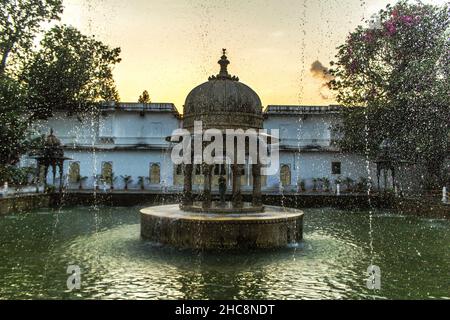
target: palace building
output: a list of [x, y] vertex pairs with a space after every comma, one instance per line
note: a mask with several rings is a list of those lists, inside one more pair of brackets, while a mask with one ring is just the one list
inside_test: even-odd
[[[228, 73], [227, 67], [229, 63], [224, 51], [220, 61], [220, 73], [192, 90], [185, 100], [184, 115], [180, 114], [173, 103], [125, 103], [105, 105], [90, 116], [69, 115], [61, 110], [51, 118], [36, 124], [36, 129], [44, 134], [53, 129], [55, 136], [59, 138], [64, 149], [65, 156], [71, 159], [64, 165], [63, 184], [70, 189], [84, 188], [117, 189], [140, 189], [169, 192], [177, 192], [183, 189], [184, 174], [182, 165], [174, 166], [171, 160], [171, 145], [166, 139], [176, 129], [193, 126], [191, 115], [195, 112], [210, 127], [222, 128], [228, 125], [234, 128], [241, 122], [255, 123], [253, 128], [278, 129], [280, 134], [280, 163], [278, 172], [274, 175], [261, 177], [262, 192], [293, 192], [302, 190], [316, 190], [322, 184], [322, 189], [333, 189], [336, 180], [351, 179], [355, 182], [369, 178], [377, 179], [375, 164], [367, 161], [364, 156], [342, 152], [337, 146], [333, 128], [341, 121], [342, 106], [270, 105], [263, 107], [257, 93]], [[232, 171], [229, 165], [216, 165], [212, 173], [212, 191], [217, 190], [219, 176], [225, 175], [230, 189]], [[252, 187], [251, 165], [247, 163], [239, 173], [242, 192], [251, 191]], [[204, 176], [201, 165], [195, 165], [192, 174], [192, 187], [194, 191], [202, 188]], [[23, 160], [22, 165], [32, 165], [32, 158]], [[202, 117], [202, 112], [209, 116]]]
[[[65, 164], [64, 175], [64, 184], [70, 188], [78, 188], [82, 177], [83, 189], [90, 189], [105, 182], [109, 186], [113, 181], [115, 189], [124, 189], [124, 176], [131, 176], [129, 188], [140, 189], [143, 182], [146, 190], [159, 190], [180, 191], [183, 186], [183, 167], [172, 165], [170, 145], [165, 139], [176, 129], [182, 126], [183, 117], [172, 103], [152, 103], [148, 104], [130, 103], [123, 103], [118, 106], [103, 106], [100, 113], [88, 118], [79, 119], [76, 115], [69, 116], [64, 112], [60, 112], [48, 120], [39, 122], [36, 127], [42, 133], [48, 133], [52, 128], [64, 147], [65, 156], [71, 159]], [[367, 160], [361, 155], [342, 153], [336, 145], [333, 128], [340, 120], [341, 106], [295, 106], [269, 105], [263, 111], [263, 128], [268, 129], [278, 129], [280, 134], [280, 166], [278, 174], [262, 178], [262, 191], [278, 192], [281, 188], [286, 191], [296, 191], [302, 183], [306, 188], [313, 189], [315, 179], [327, 179], [333, 184], [336, 179], [349, 177], [355, 181], [368, 176]], [[194, 167], [193, 178], [193, 188], [199, 188], [204, 184], [201, 165]], [[213, 188], [217, 186], [218, 177], [222, 174], [229, 176], [231, 172], [228, 167], [217, 165], [213, 173]], [[245, 173], [241, 178], [242, 191], [251, 190], [251, 176], [249, 166], [245, 166]], [[369, 168], [374, 179], [376, 179], [376, 168], [372, 163]]]

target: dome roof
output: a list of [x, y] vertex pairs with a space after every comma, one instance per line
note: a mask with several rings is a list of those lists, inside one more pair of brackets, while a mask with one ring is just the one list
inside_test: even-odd
[[54, 132], [52, 128], [50, 131], [50, 134], [47, 136], [45, 141], [44, 144], [47, 147], [52, 148], [61, 146], [61, 142], [60, 141], [54, 134]]
[[240, 82], [238, 78], [229, 74], [226, 67], [230, 64], [227, 58], [225, 49], [223, 49], [223, 54], [219, 62], [221, 67], [219, 75], [209, 77], [208, 81], [194, 88], [187, 96], [184, 108], [184, 128], [192, 128], [195, 121], [203, 121], [203, 128], [217, 128], [221, 129], [234, 128], [262, 128], [262, 104], [260, 99], [256, 92], [246, 85]]
[[60, 158], [64, 156], [64, 153], [63, 148], [61, 142], [54, 134], [53, 129], [51, 129], [50, 133], [46, 138], [44, 145], [42, 156], [49, 158]]

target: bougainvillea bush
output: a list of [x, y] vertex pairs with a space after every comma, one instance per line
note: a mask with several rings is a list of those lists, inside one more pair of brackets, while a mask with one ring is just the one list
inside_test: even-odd
[[450, 5], [427, 5], [417, 2], [400, 1], [393, 6], [389, 5], [368, 21], [365, 26], [360, 26], [350, 34], [343, 45], [339, 47], [336, 62], [332, 62], [332, 74], [334, 78], [329, 85], [335, 91], [338, 102], [347, 107], [344, 113], [344, 121], [337, 129], [342, 138], [341, 145], [344, 149], [367, 153], [370, 157], [374, 158], [382, 141], [389, 140], [391, 145], [391, 152], [405, 160], [412, 161], [425, 167], [430, 183], [436, 185], [442, 183], [446, 176], [444, 165], [449, 149], [450, 105]]

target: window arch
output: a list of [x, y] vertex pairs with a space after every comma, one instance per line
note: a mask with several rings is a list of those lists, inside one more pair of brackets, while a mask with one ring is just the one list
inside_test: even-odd
[[160, 184], [160, 173], [161, 175], [160, 168], [160, 164], [158, 163], [154, 163], [150, 164], [150, 170], [149, 174], [150, 180], [150, 184]]
[[291, 184], [291, 173], [290, 166], [286, 164], [285, 164], [281, 166], [280, 173], [280, 178], [282, 186], [290, 186]]
[[174, 170], [174, 185], [177, 186], [183, 185], [184, 179], [184, 166], [181, 164], [177, 165], [175, 165]]
[[112, 183], [113, 167], [113, 166], [112, 162], [103, 162], [102, 165], [102, 170], [101, 177], [103, 181], [110, 184]]
[[69, 174], [68, 172], [69, 178], [69, 182], [71, 183], [75, 183], [79, 182], [80, 176], [80, 163], [78, 162], [71, 162], [69, 165]]

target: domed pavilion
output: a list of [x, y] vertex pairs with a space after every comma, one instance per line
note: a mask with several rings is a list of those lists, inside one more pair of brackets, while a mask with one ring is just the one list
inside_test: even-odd
[[[231, 157], [229, 150], [225, 150], [226, 129], [242, 130], [253, 129], [258, 130], [263, 128], [263, 117], [261, 100], [255, 91], [240, 81], [238, 77], [230, 75], [227, 68], [230, 63], [227, 57], [225, 48], [223, 54], [218, 62], [220, 66], [220, 71], [217, 75], [209, 77], [208, 81], [194, 88], [188, 95], [184, 106], [183, 127], [193, 134], [195, 122], [202, 121], [202, 131], [210, 129], [218, 129], [222, 131], [223, 137], [224, 152], [223, 157], [231, 164], [232, 178], [232, 209], [242, 209], [243, 205], [241, 190], [241, 177], [244, 171], [244, 164], [236, 164], [237, 145]], [[211, 211], [211, 188], [213, 165], [202, 163], [204, 182], [202, 196], [202, 209]], [[252, 210], [262, 210], [261, 189], [261, 166], [258, 162], [252, 165], [253, 188]], [[184, 187], [183, 208], [193, 209], [192, 183], [193, 164], [185, 164], [184, 177]], [[248, 156], [248, 139], [245, 143], [245, 151]], [[207, 145], [203, 143], [203, 148]]]

